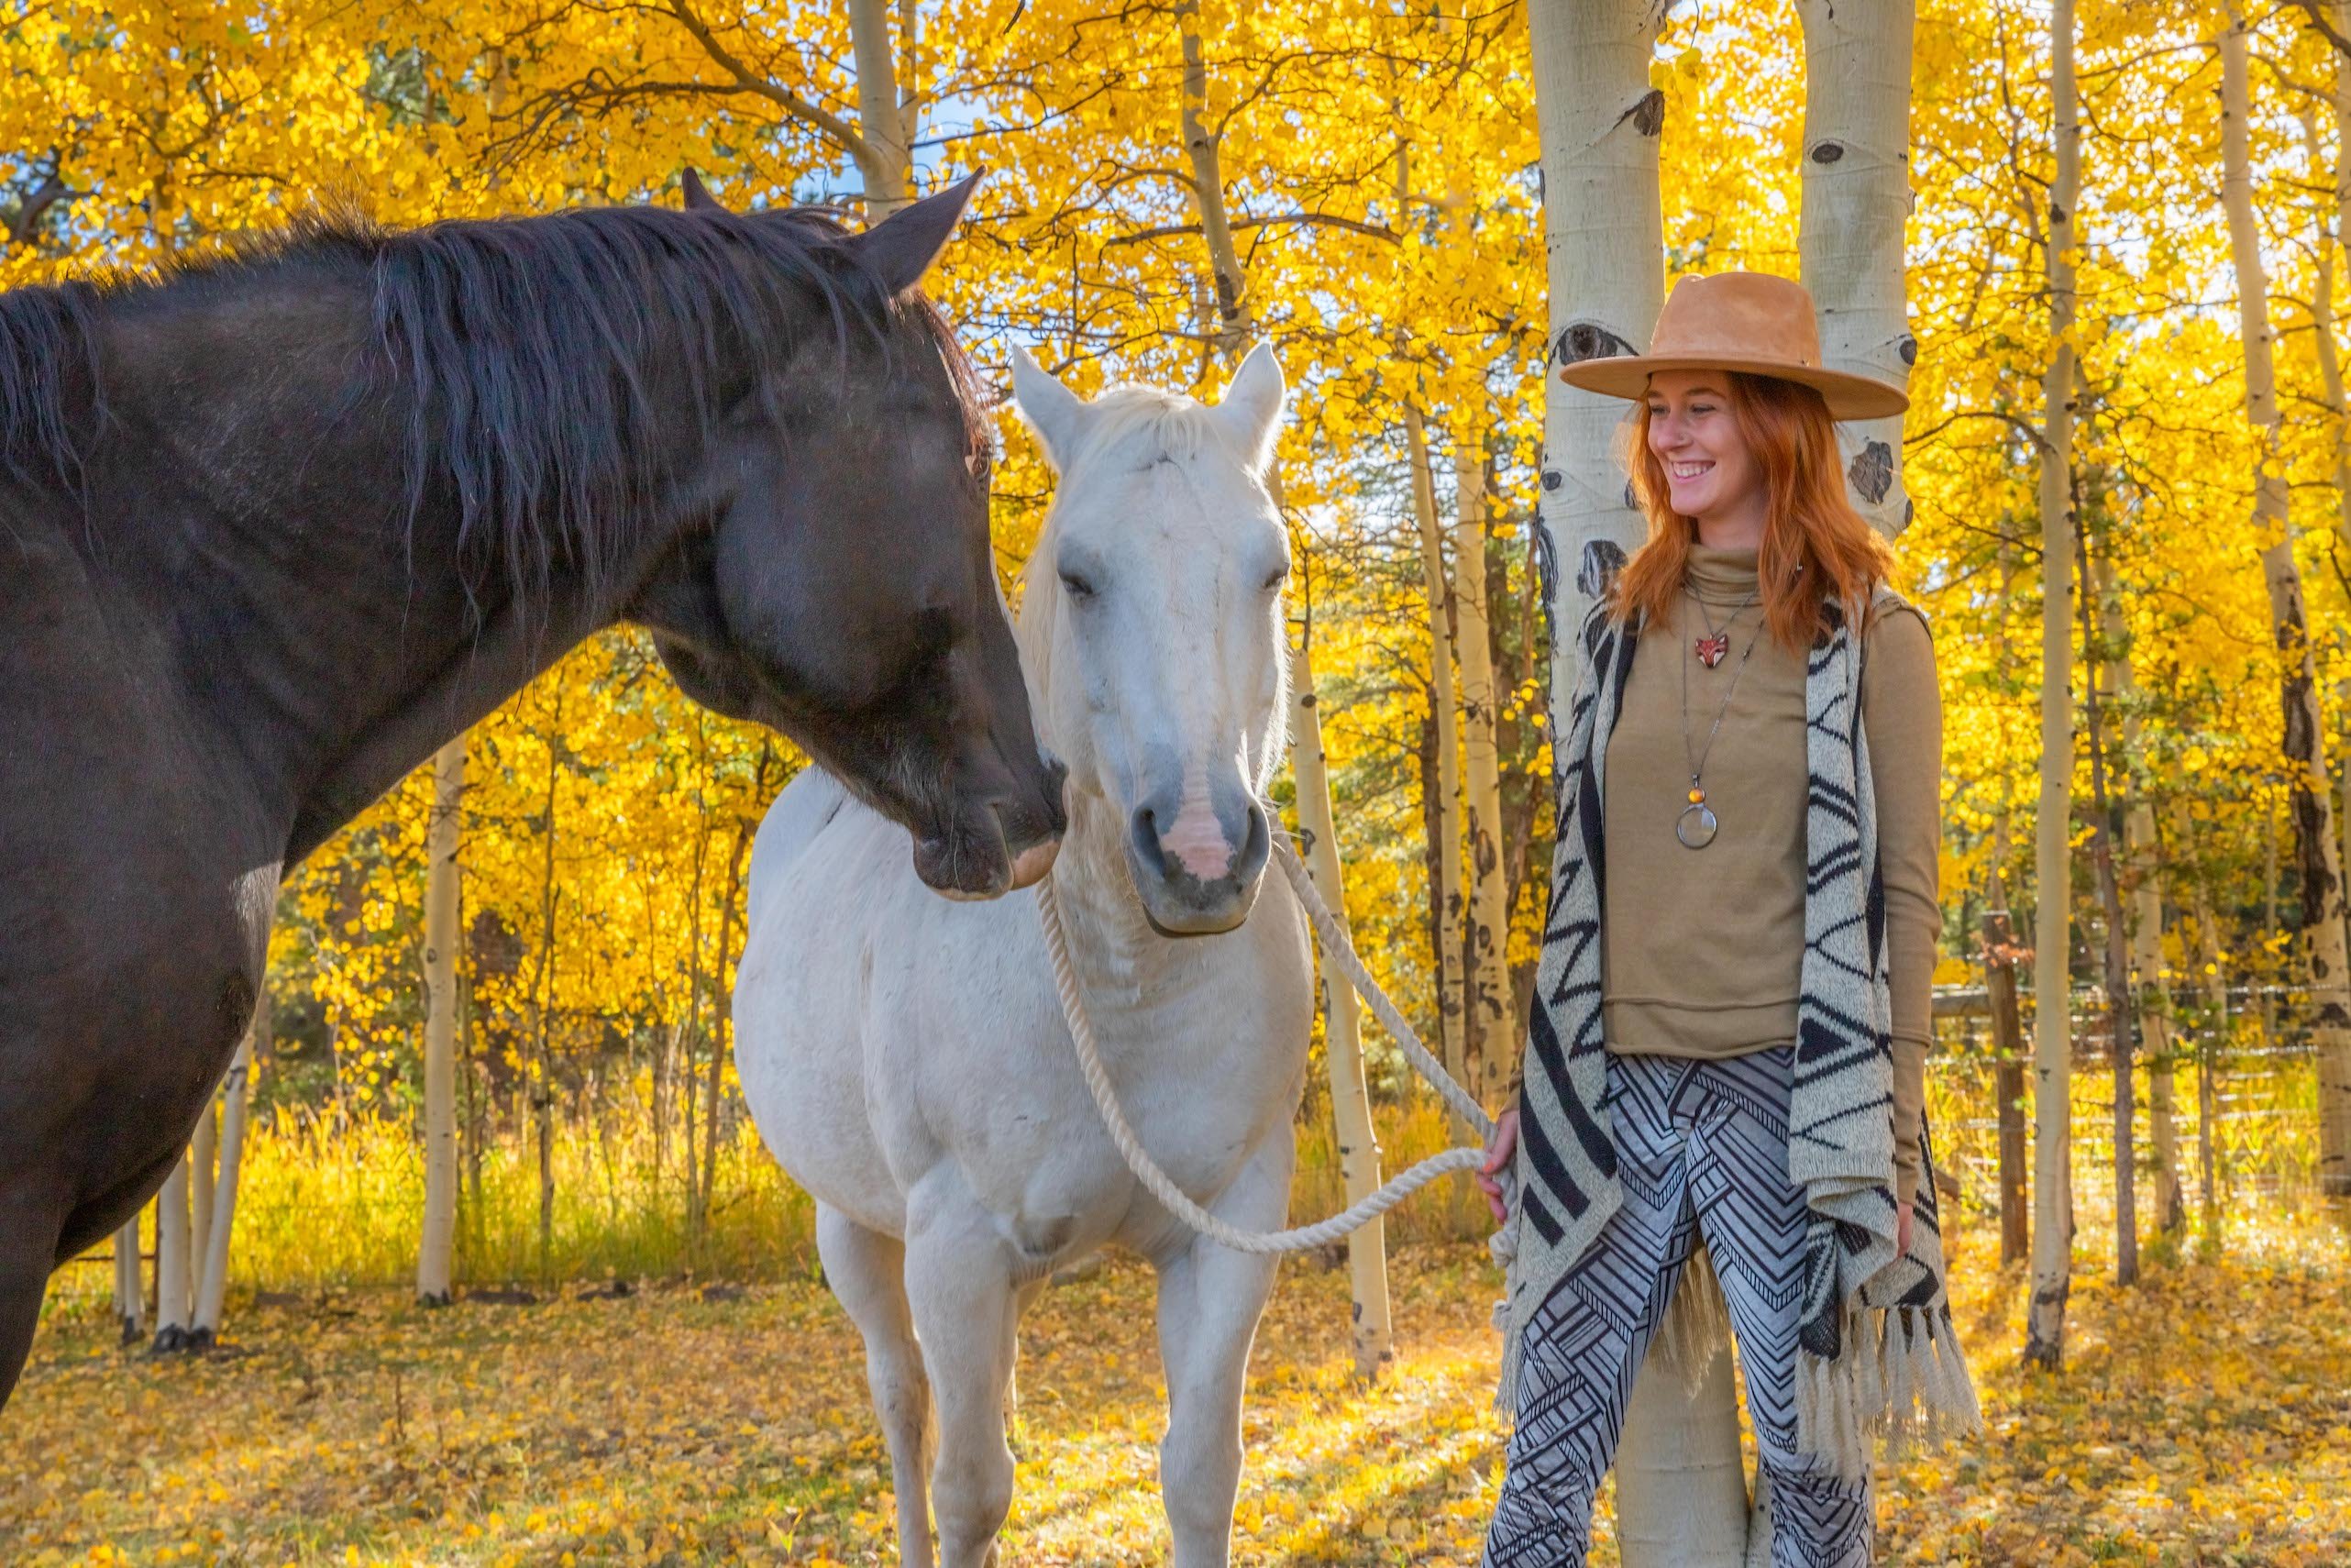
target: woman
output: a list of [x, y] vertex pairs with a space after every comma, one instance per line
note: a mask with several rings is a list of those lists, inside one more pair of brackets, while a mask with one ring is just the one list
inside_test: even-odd
[[1518, 1419], [1486, 1557], [1496, 1567], [1584, 1562], [1594, 1496], [1612, 1460], [1633, 1381], [1691, 1253], [1704, 1242], [1721, 1283], [1771, 1496], [1774, 1564], [1867, 1564], [1874, 1533], [1865, 1481], [1872, 1436], [1973, 1429], [1979, 1418], [1947, 1309], [1922, 1101], [1937, 933], [1940, 715], [1926, 623], [1888, 588], [1891, 552], [1847, 502], [1832, 421], [1901, 413], [1907, 398], [1892, 384], [1821, 369], [1810, 296], [1785, 279], [1736, 273], [1684, 280], [1660, 315], [1650, 356], [1588, 360], [1561, 370], [1570, 383], [1633, 401], [1631, 471], [1650, 534], [1583, 627], [1579, 686], [1558, 745], [1561, 814], [1545, 945], [1521, 1090], [1494, 1134], [1483, 1184], [1501, 1218], [1500, 1169], [1516, 1161], [1505, 1397]]

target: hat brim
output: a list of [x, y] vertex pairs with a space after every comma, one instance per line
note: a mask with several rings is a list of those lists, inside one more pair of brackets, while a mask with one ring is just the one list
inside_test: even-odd
[[1661, 356], [1605, 357], [1568, 363], [1558, 370], [1560, 380], [1581, 389], [1628, 401], [1638, 401], [1647, 394], [1650, 376], [1657, 371], [1715, 370], [1772, 377], [1809, 386], [1822, 392], [1834, 420], [1887, 418], [1905, 413], [1909, 401], [1905, 392], [1886, 381], [1825, 369], [1757, 359], [1717, 356], [1696, 357]]

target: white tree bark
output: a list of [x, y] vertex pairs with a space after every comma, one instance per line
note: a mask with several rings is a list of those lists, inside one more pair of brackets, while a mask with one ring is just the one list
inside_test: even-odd
[[[1343, 1186], [1351, 1205], [1376, 1189], [1381, 1182], [1380, 1156], [1363, 1067], [1360, 1006], [1351, 982], [1328, 961], [1322, 966], [1326, 1049]], [[1352, 942], [1315, 688], [1310, 623], [1293, 663], [1295, 695], [1290, 752], [1298, 812], [1306, 840], [1304, 858], [1312, 880]], [[1351, 1338], [1358, 1376], [1373, 1379], [1392, 1353], [1393, 1328], [1385, 1270], [1384, 1221], [1375, 1220], [1350, 1235], [1348, 1245], [1353, 1309]]]
[[1501, 856], [1501, 805], [1497, 727], [1500, 695], [1496, 689], [1488, 609], [1485, 469], [1482, 442], [1466, 421], [1455, 438], [1456, 509], [1453, 598], [1464, 747], [1464, 820], [1471, 894], [1468, 933], [1469, 988], [1465, 1000], [1467, 1054], [1479, 1077], [1474, 1089], [1489, 1107], [1495, 1107], [1507, 1088], [1518, 1040], [1507, 957], [1509, 925], [1506, 874]]
[[2044, 229], [2051, 315], [2051, 352], [2044, 383], [2045, 413], [2040, 483], [2044, 568], [2041, 784], [2036, 829], [2036, 972], [2034, 1292], [2028, 1310], [2026, 1356], [2047, 1366], [2061, 1366], [2072, 1235], [2070, 1005], [2071, 777], [2072, 773], [2071, 611], [2074, 516], [2071, 466], [2072, 401], [2076, 381], [2074, 282], [2080, 132], [2074, 63], [2075, 23], [2072, 0], [2057, 0], [2052, 8], [2052, 94], [2055, 170]]
[[2148, 1071], [2149, 1134], [2155, 1158], [2153, 1208], [2160, 1231], [2173, 1234], [2185, 1223], [2179, 1165], [2173, 1035], [2167, 970], [2163, 956], [2160, 860], [2154, 810], [2144, 769], [2130, 765], [2142, 756], [2144, 724], [2128, 633], [2111, 562], [2102, 558], [2095, 565], [2104, 639], [2108, 647], [2106, 683], [2122, 715], [2122, 765], [2114, 784], [2126, 793], [2121, 890], [2126, 899], [2137, 1052]]
[[[1799, 248], [1802, 280], [1815, 299], [1825, 366], [1905, 385], [1917, 351], [1905, 315], [1904, 237], [1911, 204], [1907, 156], [1915, 0], [1874, 0], [1860, 5], [1827, 0], [1799, 0], [1805, 47], [1805, 111]], [[1901, 475], [1903, 418], [1840, 423], [1849, 493], [1865, 516], [1889, 539], [1901, 534], [1912, 515]]]
[[2328, 1196], [2351, 1196], [2351, 939], [2346, 939], [2345, 897], [2314, 664], [2279, 447], [2280, 429], [2264, 266], [2253, 204], [2247, 127], [2251, 110], [2246, 19], [2241, 5], [2230, 0], [2220, 47], [2223, 68], [2223, 193], [2238, 288], [2247, 415], [2263, 440], [2255, 480], [2255, 515], [2280, 668], [2284, 751], [2303, 900], [2304, 954], [2315, 1017], [2312, 1030], [2319, 1063], [2319, 1189]]
[[1549, 710], [1556, 725], [1569, 714], [1580, 656], [1574, 635], [1590, 603], [1646, 535], [1617, 455], [1625, 403], [1566, 386], [1554, 372], [1562, 363], [1638, 352], [1648, 344], [1664, 297], [1662, 226], [1658, 160], [1665, 96], [1648, 80], [1652, 51], [1665, 7], [1656, 0], [1529, 0], [1529, 13], [1540, 147], [1550, 314], [1538, 543], [1552, 632]]
[[158, 1286], [157, 1329], [153, 1348], [160, 1352], [177, 1352], [187, 1345], [191, 1316], [190, 1162], [184, 1154], [163, 1186], [158, 1204], [157, 1275]]
[[[1589, 607], [1647, 535], [1619, 456], [1626, 403], [1567, 386], [1555, 373], [1561, 364], [1641, 351], [1648, 345], [1665, 295], [1659, 147], [1666, 102], [1648, 76], [1663, 6], [1651, 0], [1529, 0], [1529, 12], [1540, 146], [1549, 306], [1544, 436], [1537, 537], [1551, 635], [1549, 709], [1555, 727], [1569, 715], [1582, 653], [1574, 636]], [[1718, 1471], [1723, 1434], [1736, 1435], [1735, 1405], [1724, 1402], [1725, 1386], [1706, 1381], [1691, 1401], [1678, 1365], [1652, 1348], [1650, 1364], [1637, 1379], [1616, 1462], [1626, 1568], [1739, 1568], [1746, 1540], [1744, 1485], [1685, 1493], [1683, 1466]]]
[[2074, 517], [2070, 470], [2075, 364], [2075, 207], [2078, 201], [2080, 128], [2074, 63], [2074, 0], [2052, 0], [2052, 108], [2056, 170], [2044, 231], [2050, 305], [2051, 358], [2044, 381], [2045, 416], [2039, 495], [2043, 536], [2042, 760], [2036, 853], [2036, 1043], [2034, 1066], [2035, 1195], [2032, 1275], [2025, 1358], [2051, 1369], [2062, 1365], [2071, 1251], [2070, 970], [2072, 729], [2070, 619]]
[[[1683, 1364], [1669, 1347], [1669, 1336], [1659, 1334], [1637, 1375], [1619, 1441], [1616, 1468], [1618, 1547], [1622, 1568], [1742, 1568], [1750, 1553], [1749, 1498], [1741, 1446], [1732, 1356], [1726, 1348], [1713, 1357], [1694, 1390], [1688, 1386]], [[1681, 1289], [1697, 1282], [1716, 1290], [1710, 1271], [1686, 1270]]]
[[434, 801], [427, 829], [425, 953], [426, 1003], [423, 1136], [425, 1187], [416, 1277], [417, 1298], [427, 1305], [446, 1305], [451, 1300], [458, 1181], [456, 1111], [457, 965], [460, 884], [459, 835], [468, 738], [462, 734], [441, 747], [434, 758]]
[[[1231, 237], [1223, 190], [1219, 141], [1204, 126], [1207, 67], [1198, 28], [1198, 0], [1182, 0], [1176, 9], [1184, 69], [1180, 78], [1182, 134], [1195, 175], [1193, 189], [1217, 293], [1220, 347], [1234, 359], [1245, 349], [1254, 329], [1242, 269]], [[1326, 902], [1343, 925], [1347, 920], [1343, 869], [1339, 852], [1314, 681], [1310, 610], [1294, 666], [1289, 747], [1306, 864]], [[1359, 1007], [1351, 984], [1327, 963], [1323, 967], [1326, 1053], [1345, 1192], [1351, 1205], [1376, 1189], [1381, 1181], [1379, 1154], [1363, 1066]], [[1392, 1352], [1392, 1316], [1385, 1273], [1385, 1222], [1375, 1220], [1349, 1237], [1352, 1342], [1358, 1375], [1373, 1379]], [[1274, 469], [1265, 478], [1277, 505], [1283, 499], [1279, 473]]]
[[191, 1272], [192, 1286], [200, 1275], [202, 1262], [208, 1250], [214, 1195], [215, 1190], [218, 1131], [216, 1102], [208, 1102], [194, 1130], [190, 1147]]
[[[2191, 908], [2197, 930], [2197, 959], [2204, 992], [2203, 1026], [2199, 1032], [2197, 1063], [2200, 1215], [2202, 1246], [2216, 1251], [2222, 1236], [2217, 1188], [2216, 1067], [2220, 1046], [2229, 1032], [2228, 1000], [2217, 919], [2211, 901], [2209, 871], [2199, 856], [2191, 885]], [[2193, 819], [2185, 796], [2175, 803], [2175, 845], [2183, 858], [2194, 834]]]
[[[1452, 660], [1453, 620], [1425, 425], [1418, 408], [1408, 403], [1402, 409], [1412, 470], [1413, 502], [1421, 547], [1431, 651], [1431, 706], [1435, 730], [1440, 920], [1434, 953], [1439, 972], [1438, 1004], [1442, 1059], [1451, 1077], [1468, 1084], [1462, 934], [1466, 914], [1462, 885], [1460, 764]], [[1466, 1136], [1466, 1126], [1456, 1126], [1457, 1141]]]
[[853, 150], [865, 183], [868, 222], [877, 222], [909, 204], [911, 181], [908, 127], [910, 110], [899, 92], [894, 52], [889, 40], [888, 0], [848, 0], [862, 146]]
[[217, 1179], [212, 1196], [204, 1246], [196, 1253], [200, 1263], [191, 1329], [191, 1344], [199, 1349], [215, 1342], [224, 1309], [226, 1283], [241, 1170], [241, 1155], [248, 1122], [249, 1077], [257, 1031], [267, 1026], [258, 1020], [239, 1045], [222, 1088]]
[[144, 1269], [141, 1255], [141, 1238], [139, 1218], [136, 1214], [116, 1231], [114, 1243], [115, 1267], [115, 1306], [123, 1344], [130, 1344], [144, 1334], [146, 1321]]

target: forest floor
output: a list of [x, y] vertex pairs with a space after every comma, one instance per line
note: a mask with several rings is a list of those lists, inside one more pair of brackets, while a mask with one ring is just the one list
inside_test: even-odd
[[[389, 1291], [255, 1303], [234, 1312], [235, 1342], [210, 1356], [158, 1358], [114, 1348], [110, 1325], [55, 1311], [0, 1428], [0, 1562], [24, 1568], [69, 1563], [893, 1563], [887, 1459], [867, 1407], [858, 1342], [831, 1300], [816, 1285], [649, 1288], [625, 1296], [420, 1310]], [[2351, 1247], [2304, 1231], [2235, 1237], [2225, 1264], [2155, 1264], [2138, 1289], [2119, 1292], [2085, 1264], [2071, 1297], [2069, 1369], [2057, 1378], [2019, 1368], [2023, 1282], [1975, 1266], [1996, 1238], [1979, 1227], [1959, 1248], [1960, 1322], [1970, 1335], [1991, 1432], [1965, 1452], [1907, 1461], [1881, 1470], [1882, 1561], [1895, 1563], [2351, 1564]], [[1368, 1391], [1348, 1375], [1345, 1275], [1289, 1264], [1253, 1359], [1237, 1562], [1473, 1563], [1498, 1468], [1502, 1428], [1488, 1407], [1497, 1345], [1485, 1321], [1496, 1278], [1477, 1250], [1427, 1245], [1395, 1258], [1397, 1364]], [[1047, 1294], [1023, 1334], [1018, 1490], [1004, 1558], [1021, 1564], [1126, 1564], [1164, 1561], [1153, 1448], [1163, 1418], [1147, 1271], [1121, 1262]], [[1604, 1517], [1595, 1562], [1616, 1562]]]

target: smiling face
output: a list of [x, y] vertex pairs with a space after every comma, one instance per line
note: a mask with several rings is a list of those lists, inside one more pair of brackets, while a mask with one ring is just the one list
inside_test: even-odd
[[1660, 370], [1651, 376], [1647, 397], [1646, 442], [1663, 471], [1670, 505], [1674, 513], [1697, 520], [1708, 544], [1751, 547], [1760, 542], [1769, 501], [1761, 465], [1748, 440], [1731, 401], [1729, 375], [1718, 370]]

